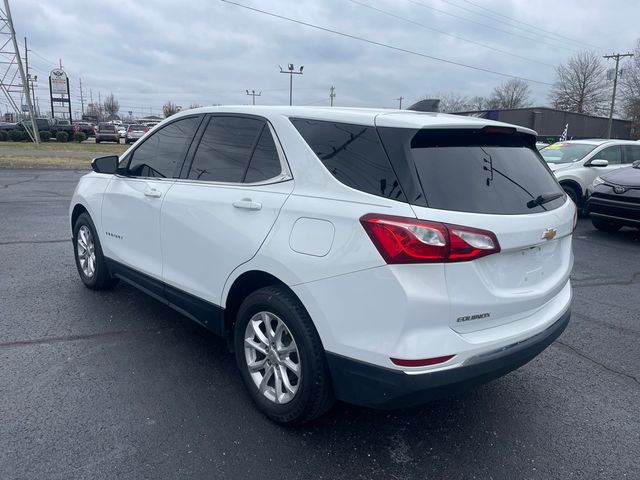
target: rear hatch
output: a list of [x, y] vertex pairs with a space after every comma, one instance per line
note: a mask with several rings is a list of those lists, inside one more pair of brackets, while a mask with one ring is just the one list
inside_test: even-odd
[[[445, 223], [452, 239], [457, 226], [484, 231], [499, 243], [492, 252], [467, 261], [452, 261], [445, 263], [445, 274], [450, 301], [449, 325], [457, 332], [466, 333], [512, 322], [531, 316], [551, 302], [567, 285], [573, 261], [571, 245], [575, 208], [566, 196], [535, 148], [535, 137], [512, 128], [494, 127], [474, 128], [424, 129], [417, 130], [386, 128], [378, 129], [390, 157], [402, 155], [410, 170], [404, 174], [405, 182], [413, 177], [421, 193], [412, 197], [412, 207], [419, 220]], [[397, 169], [402, 168], [398, 158], [390, 158]]]

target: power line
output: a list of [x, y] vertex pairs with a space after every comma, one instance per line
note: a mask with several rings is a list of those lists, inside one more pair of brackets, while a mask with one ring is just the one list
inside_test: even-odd
[[461, 0], [466, 3], [474, 6], [485, 11], [487, 11], [499, 16], [520, 24], [535, 28], [537, 30], [548, 33], [566, 40], [568, 40], [578, 44], [588, 46], [592, 48], [598, 48], [596, 49], [606, 50], [606, 49], [581, 41], [576, 40], [571, 38], [539, 27], [519, 20], [515, 18], [502, 14], [498, 12], [482, 6], [468, 0]]
[[542, 41], [542, 40], [512, 32], [480, 22], [470, 19], [433, 7], [424, 4], [414, 0], [405, 0], [409, 3], [428, 9], [459, 19], [497, 31], [538, 43], [543, 43], [550, 46], [573, 52], [577, 51], [575, 49], [560, 45]]
[[35, 51], [33, 50], [31, 50], [32, 53], [41, 59], [51, 64], [56, 64], [58, 63], [50, 60], [45, 57], [44, 57]]
[[551, 83], [496, 71], [441, 58], [380, 42], [313, 24], [259, 9], [229, 0], [219, 0], [225, 3], [230, 4], [252, 11], [313, 28], [345, 37], [397, 51], [420, 57], [438, 61], [449, 64], [510, 78], [522, 79], [530, 82], [550, 86]]
[[[536, 27], [531, 28], [514, 25], [494, 16], [475, 11], [452, 2], [448, 0], [441, 0], [442, 2], [471, 14], [486, 18], [494, 22], [497, 22], [513, 29], [519, 30], [539, 36], [560, 44], [566, 44], [565, 40], [556, 38], [541, 32], [542, 30]], [[583, 48], [585, 47], [578, 42], [571, 42], [579, 44], [575, 47]]]
[[477, 45], [490, 50], [528, 61], [551, 67], [555, 67], [556, 66], [533, 59], [513, 53], [479, 42], [452, 34], [415, 21], [378, 8], [361, 2], [357, 0], [349, 0], [350, 2], [381, 13], [403, 21], [420, 27], [426, 29], [463, 41]]

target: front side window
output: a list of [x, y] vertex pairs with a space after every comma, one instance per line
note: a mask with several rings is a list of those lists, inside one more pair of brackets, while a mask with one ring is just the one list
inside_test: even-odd
[[292, 118], [290, 120], [309, 146], [331, 174], [342, 183], [352, 188], [372, 194], [402, 201], [406, 199], [376, 131], [375, 127], [315, 120]]
[[604, 149], [598, 153], [595, 154], [594, 159], [602, 159], [607, 160], [610, 165], [615, 164], [622, 164], [622, 154], [620, 146], [612, 146]]
[[135, 149], [131, 157], [127, 173], [129, 176], [150, 177], [171, 178], [176, 176], [177, 171], [183, 162], [190, 144], [200, 123], [200, 117], [188, 117], [176, 121], [165, 126], [151, 135], [139, 147]]
[[628, 145], [624, 146], [625, 152], [625, 163], [630, 164], [636, 161], [640, 160], [640, 145], [634, 146], [636, 145]]
[[253, 150], [265, 124], [260, 120], [251, 118], [215, 116], [211, 118], [204, 132], [194, 157], [188, 178], [199, 180], [220, 182], [239, 183], [243, 182]]

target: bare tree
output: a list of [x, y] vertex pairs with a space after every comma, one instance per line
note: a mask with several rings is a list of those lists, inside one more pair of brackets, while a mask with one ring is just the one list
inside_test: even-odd
[[556, 68], [556, 79], [550, 94], [550, 100], [553, 106], [558, 109], [580, 113], [593, 114], [605, 114], [608, 97], [608, 87], [605, 74], [606, 68], [601, 57], [594, 52], [579, 52], [571, 57], [566, 64], [561, 65]]
[[491, 109], [509, 109], [526, 107], [531, 105], [531, 101], [530, 97], [531, 93], [529, 84], [525, 81], [521, 79], [514, 78], [503, 83], [495, 87], [491, 95], [487, 100], [487, 107]]
[[456, 92], [450, 92], [437, 96], [440, 100], [440, 104], [439, 108], [441, 112], [448, 113], [462, 112], [469, 110], [469, 98], [463, 95]]
[[201, 108], [200, 107], [202, 106], [196, 102], [192, 102], [189, 107], [189, 109]]
[[112, 119], [116, 118], [120, 107], [119, 103], [112, 93], [104, 99], [103, 105], [104, 111], [108, 119]]
[[470, 99], [469, 104], [470, 110], [484, 110], [487, 106], [487, 100], [485, 97], [481, 96], [475, 96]]
[[96, 103], [89, 103], [84, 113], [88, 116], [95, 117], [98, 121], [102, 121], [103, 119], [103, 110], [101, 105]]
[[620, 80], [621, 82], [622, 104], [624, 111], [626, 117], [640, 122], [640, 116], [637, 118], [640, 101], [640, 40], [639, 38], [633, 51], [634, 56], [624, 62], [621, 69], [621, 75]]
[[165, 118], [169, 117], [173, 115], [179, 111], [177, 106], [174, 102], [170, 101], [168, 101], [168, 102], [164, 104], [162, 108]]

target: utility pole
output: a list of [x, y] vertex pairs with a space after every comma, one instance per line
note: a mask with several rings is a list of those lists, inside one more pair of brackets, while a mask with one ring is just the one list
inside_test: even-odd
[[37, 75], [33, 76], [30, 74], [28, 60], [28, 52], [30, 51], [27, 46], [27, 37], [24, 37], [25, 61], [25, 66], [27, 81], [28, 88], [30, 88], [32, 102], [34, 102], [34, 111], [35, 109], [35, 99], [34, 82], [37, 82]]
[[81, 106], [82, 116], [84, 116], [84, 99], [83, 95], [82, 82], [80, 77], [79, 82], [80, 96]]
[[402, 96], [400, 96], [400, 97], [395, 100], [398, 100], [399, 102], [399, 109], [402, 109], [402, 101], [404, 97]]
[[300, 66], [299, 71], [294, 71], [294, 65], [290, 63], [289, 65], [288, 63], [288, 70], [284, 70], [280, 65], [280, 73], [289, 74], [290, 76], [290, 87], [289, 104], [291, 107], [292, 103], [292, 81], [293, 75], [302, 75], [304, 66]]
[[612, 127], [612, 123], [615, 104], [615, 99], [617, 86], [617, 82], [619, 71], [619, 62], [621, 58], [627, 57], [631, 57], [634, 55], [631, 53], [621, 54], [617, 53], [619, 54], [606, 55], [602, 58], [609, 59], [615, 59], [615, 65], [614, 80], [610, 111], [609, 116], [608, 123], [608, 127], [607, 138], [611, 139]]
[[332, 86], [330, 88], [330, 106], [333, 106], [334, 100], [334, 99], [336, 96], [335, 92], [335, 88], [336, 87]]
[[246, 90], [246, 95], [251, 96], [252, 96], [252, 105], [255, 105], [255, 97], [258, 96], [258, 97], [261, 96], [261, 90], [259, 93], [255, 93], [255, 90], [252, 90], [250, 93], [249, 90]]
[[[10, 92], [24, 94], [27, 102], [27, 106], [31, 120], [31, 130], [25, 129], [37, 146], [40, 140], [33, 103], [31, 98], [31, 94], [27, 77], [25, 74], [13, 24], [8, 0], [4, 0], [4, 11], [0, 10], [0, 33], [4, 36], [8, 36], [11, 38], [3, 41], [2, 51], [3, 57], [1, 63], [7, 66], [5, 72], [0, 72], [0, 88], [17, 114], [22, 112], [22, 104], [19, 109], [17, 105]], [[19, 75], [21, 83], [19, 84], [13, 83]], [[12, 42], [13, 52], [7, 45]]]

